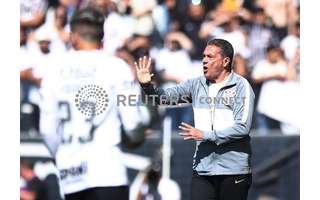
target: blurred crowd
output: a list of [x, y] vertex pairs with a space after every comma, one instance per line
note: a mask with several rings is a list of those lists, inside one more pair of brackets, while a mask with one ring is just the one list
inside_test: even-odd
[[[300, 9], [299, 0], [20, 0], [20, 53], [19, 57], [20, 81], [20, 123], [21, 135], [36, 136], [39, 130], [39, 109], [41, 80], [46, 70], [44, 64], [50, 56], [72, 50], [70, 43], [70, 19], [76, 10], [91, 6], [101, 11], [106, 17], [104, 28], [104, 42], [101, 48], [107, 54], [113, 54], [125, 60], [132, 68], [135, 75], [134, 61], [145, 55], [151, 56], [153, 61], [154, 80], [156, 84], [165, 87], [202, 75], [202, 53], [208, 40], [212, 38], [222, 38], [231, 42], [235, 50], [234, 71], [248, 79], [254, 88], [256, 96], [256, 107], [253, 126], [257, 133], [263, 135], [270, 134], [275, 129], [285, 134], [299, 133], [299, 121], [293, 112], [298, 103], [300, 63]], [[182, 105], [170, 108], [159, 108], [153, 111], [160, 119], [155, 123], [153, 129], [160, 129], [162, 125], [162, 117], [169, 115], [172, 119], [172, 129], [177, 131], [179, 122], [193, 123], [193, 112], [190, 105]], [[22, 161], [21, 172], [23, 178], [22, 189], [22, 196], [30, 197], [40, 190], [39, 182], [45, 181], [45, 177], [39, 180], [34, 173], [32, 164], [27, 161]]]
[[[288, 110], [294, 105], [298, 87], [300, 66], [299, 47], [300, 28], [299, 19], [299, 1], [295, 0], [192, 0], [65, 0], [20, 0], [20, 66], [21, 94], [21, 127], [22, 131], [38, 130], [38, 104], [40, 98], [37, 92], [45, 69], [43, 63], [47, 61], [48, 56], [59, 53], [63, 53], [71, 49], [69, 38], [70, 29], [69, 25], [70, 19], [75, 11], [90, 6], [99, 9], [106, 17], [104, 28], [105, 36], [102, 48], [106, 54], [114, 54], [122, 58], [131, 66], [134, 74], [133, 62], [143, 55], [150, 55], [154, 60], [153, 66], [156, 83], [165, 87], [175, 84], [202, 74], [201, 61], [203, 49], [210, 38], [222, 38], [231, 42], [235, 49], [234, 71], [248, 79], [254, 87], [257, 96], [254, 126], [262, 134], [267, 134], [269, 129], [280, 129], [284, 132], [298, 132], [298, 120], [281, 111], [281, 109]], [[173, 122], [173, 129], [177, 129], [177, 124], [182, 121], [192, 123], [192, 109], [187, 104], [173, 108], [167, 108], [163, 114], [172, 116]], [[280, 90], [274, 98], [267, 101], [261, 98], [269, 97], [275, 90]]]
[[[284, 132], [298, 132], [298, 120], [293, 117], [282, 116], [289, 115], [280, 109], [289, 110], [297, 98], [295, 92], [298, 88], [300, 65], [299, 51], [300, 25], [299, 13], [300, 7], [299, 0], [178, 0], [20, 0], [20, 66], [21, 94], [21, 132], [33, 130], [38, 131], [38, 103], [41, 99], [37, 93], [45, 68], [43, 63], [52, 55], [66, 52], [72, 48], [70, 44], [70, 19], [76, 10], [91, 6], [101, 11], [106, 17], [104, 28], [105, 34], [102, 49], [107, 54], [114, 54], [122, 58], [131, 66], [134, 74], [133, 62], [141, 56], [150, 55], [153, 59], [153, 68], [155, 75], [155, 83], [167, 87], [202, 74], [201, 62], [203, 50], [208, 40], [215, 37], [225, 39], [231, 42], [235, 49], [234, 71], [248, 79], [254, 87], [257, 98], [256, 104], [257, 108], [254, 119], [254, 128], [265, 134], [271, 129], [280, 129]], [[168, 108], [161, 112], [172, 117], [173, 121], [173, 129], [177, 129], [177, 124], [183, 121], [192, 123], [192, 109], [187, 104], [173, 108]], [[280, 90], [272, 100], [259, 102], [276, 90]]]
[[[152, 57], [155, 83], [164, 87], [169, 87], [184, 80], [202, 75], [202, 53], [208, 40], [212, 38], [222, 38], [231, 42], [235, 50], [234, 71], [248, 79], [254, 88], [256, 96], [256, 108], [253, 127], [261, 134], [268, 134], [269, 130], [276, 129], [280, 130], [284, 133], [299, 133], [299, 120], [286, 111], [291, 111], [295, 106], [298, 92], [300, 65], [299, 48], [300, 29], [299, 0], [20, 0], [20, 49], [21, 111], [21, 133], [36, 134], [38, 130], [39, 110], [38, 104], [41, 98], [38, 91], [45, 70], [44, 64], [51, 55], [63, 53], [72, 49], [70, 42], [70, 20], [75, 11], [89, 6], [98, 9], [105, 15], [103, 51], [107, 54], [114, 54], [123, 59], [132, 67], [133, 75], [135, 70], [133, 66], [134, 61], [145, 54]], [[159, 116], [164, 115], [171, 115], [173, 122], [172, 128], [176, 130], [181, 121], [192, 123], [193, 117], [192, 108], [186, 104], [177, 107], [156, 110]], [[159, 119], [159, 124], [154, 126], [155, 130], [162, 124]]]

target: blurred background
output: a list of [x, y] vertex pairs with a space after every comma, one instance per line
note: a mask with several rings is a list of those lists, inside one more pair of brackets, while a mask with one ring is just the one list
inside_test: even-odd
[[[40, 98], [39, 89], [42, 76], [46, 70], [43, 63], [52, 55], [69, 51], [71, 47], [69, 40], [70, 28], [70, 20], [75, 11], [90, 6], [97, 8], [105, 15], [103, 51], [107, 54], [114, 54], [123, 59], [131, 66], [134, 74], [133, 62], [143, 55], [150, 55], [153, 61], [152, 65], [157, 85], [165, 88], [189, 79], [202, 75], [202, 53], [208, 40], [214, 38], [222, 38], [231, 42], [235, 50], [234, 71], [248, 79], [252, 86], [256, 95], [254, 119], [251, 132], [253, 181], [249, 194], [249, 200], [292, 200], [299, 199], [300, 121], [298, 117], [300, 60], [300, 0], [20, 0], [20, 53], [19, 58], [20, 80], [20, 160], [21, 192], [26, 192], [29, 178], [37, 176], [38, 183], [33, 183], [39, 192], [46, 190], [49, 195], [46, 199], [59, 199], [58, 173], [54, 166], [54, 161], [45, 146], [39, 133], [39, 106]], [[144, 199], [134, 194], [145, 190], [145, 185], [157, 187], [161, 175], [172, 178], [172, 183], [168, 183], [167, 193], [179, 193], [180, 199], [187, 200], [189, 196], [192, 168], [192, 159], [195, 143], [183, 141], [177, 133], [179, 125], [182, 121], [193, 124], [193, 112], [191, 106], [183, 105], [171, 108], [165, 107], [152, 108], [152, 113], [157, 119], [150, 127], [144, 143], [135, 149], [130, 149], [123, 146], [124, 159], [127, 164], [129, 177], [131, 182], [131, 199]], [[156, 189], [145, 193], [157, 193]], [[166, 199], [175, 199], [169, 195]]]

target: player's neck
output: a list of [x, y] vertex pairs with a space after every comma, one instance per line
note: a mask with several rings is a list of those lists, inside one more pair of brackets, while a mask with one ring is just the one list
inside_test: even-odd
[[101, 49], [101, 43], [81, 42], [83, 43], [79, 43], [77, 46], [76, 50], [86, 50], [84, 51], [89, 50], [96, 50]]

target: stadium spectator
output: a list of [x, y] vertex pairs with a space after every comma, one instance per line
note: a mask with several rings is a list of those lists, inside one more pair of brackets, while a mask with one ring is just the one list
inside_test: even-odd
[[262, 83], [269, 80], [284, 80], [286, 79], [287, 69], [288, 69], [287, 64], [283, 56], [283, 51], [277, 46], [269, 46], [267, 49], [267, 54], [265, 59], [260, 61], [255, 65], [251, 75], [254, 82], [257, 83]]
[[[50, 39], [47, 30], [44, 28], [39, 28], [29, 34], [31, 35], [26, 42], [22, 47], [22, 51], [24, 56], [21, 59], [21, 66], [23, 66], [20, 70], [21, 90], [22, 94], [21, 105], [20, 113], [21, 131], [31, 134], [34, 134], [34, 131], [39, 131], [39, 107], [38, 107], [40, 100], [39, 88], [41, 81], [42, 76], [46, 69], [44, 67], [47, 61], [48, 56], [50, 52]], [[35, 132], [36, 136], [38, 134]]]
[[28, 34], [27, 33], [26, 28], [20, 26], [20, 44], [19, 59], [20, 81], [21, 85], [20, 90], [21, 90], [20, 95], [20, 101], [23, 102], [29, 101], [28, 100], [30, 87], [28, 86], [31, 86], [34, 81], [35, 84], [35, 82], [32, 76], [32, 68], [31, 57], [29, 53], [29, 49], [27, 45]]
[[297, 47], [294, 57], [294, 58], [289, 61], [288, 66], [288, 74], [287, 76], [288, 80], [297, 81], [301, 80], [300, 79], [300, 47]]
[[54, 27], [56, 34], [57, 32], [59, 37], [66, 45], [69, 41], [69, 34], [67, 28], [69, 28], [65, 25], [67, 25], [67, 15], [66, 8], [60, 5], [59, 6], [55, 8], [54, 17]]
[[169, 28], [171, 19], [170, 18], [170, 9], [175, 6], [176, 2], [175, 0], [167, 0], [163, 2], [163, 3], [156, 6], [154, 8], [152, 11], [152, 15], [155, 25], [156, 30], [158, 31], [162, 39], [164, 38], [167, 32], [169, 32], [170, 29]]
[[39, 91], [40, 84], [43, 76], [48, 69], [46, 68], [48, 60], [50, 57], [50, 42], [51, 44], [50, 34], [45, 27], [42, 27], [33, 32], [33, 40], [30, 39], [27, 46], [23, 47], [23, 56], [20, 61], [22, 66], [25, 66], [20, 69], [21, 94], [22, 98], [21, 97], [20, 121], [21, 125], [20, 130], [30, 134], [35, 134], [32, 132], [36, 131], [36, 135], [38, 135], [39, 127], [39, 106], [41, 98]]
[[[131, 68], [133, 73], [136, 73], [136, 70], [134, 66], [134, 60], [135, 60], [144, 55], [150, 55], [154, 50], [151, 49], [152, 45], [150, 37], [145, 36], [141, 35], [133, 35], [125, 41], [123, 47], [117, 49], [116, 54], [116, 55], [125, 60], [129, 64]], [[157, 73], [155, 67], [155, 63], [153, 63], [152, 68], [152, 69], [155, 74], [155, 78], [157, 83], [160, 84], [161, 80], [159, 73]], [[137, 81], [136, 76], [136, 74], [132, 75], [135, 77], [135, 81]]]
[[294, 24], [297, 21], [298, 17], [298, 9], [299, 5], [298, 1], [294, 0], [259, 0], [255, 3], [260, 7], [263, 8], [268, 16], [272, 19], [273, 27], [280, 39], [281, 40], [286, 36], [288, 32], [288, 28]]
[[45, 29], [50, 39], [50, 49], [52, 53], [62, 53], [66, 52], [69, 46], [69, 27], [67, 23], [67, 10], [64, 6], [60, 5], [59, 5], [52, 10], [53, 14], [52, 19], [49, 16], [49, 11], [48, 13], [46, 23], [42, 25], [39, 29]]
[[[44, 26], [42, 26], [35, 31], [33, 36], [33, 40], [29, 42], [30, 48], [30, 52], [32, 67], [31, 65], [33, 79], [37, 87], [39, 87], [43, 76], [47, 69], [46, 67], [47, 65], [48, 60], [52, 54], [51, 46], [52, 42], [52, 32]], [[37, 102], [40, 100], [36, 100]]]
[[[208, 0], [203, 0], [200, 2], [204, 5], [206, 12], [211, 12], [209, 11], [215, 10], [219, 7], [220, 7], [223, 0], [214, 1]], [[196, 2], [198, 1], [193, 1]]]
[[261, 61], [253, 72], [253, 77], [254, 81], [262, 83], [257, 104], [256, 120], [257, 124], [258, 133], [263, 134], [269, 134], [274, 132], [271, 130], [280, 130], [284, 134], [295, 134], [299, 133], [300, 121], [298, 115], [288, 115], [294, 107], [299, 101], [297, 94], [299, 90], [299, 67], [300, 59], [298, 50], [294, 59], [289, 62], [285, 60], [283, 53], [280, 47], [270, 47], [266, 57], [268, 57], [267, 62]]
[[[162, 50], [161, 48], [155, 58], [156, 70], [160, 72], [162, 75], [164, 83], [163, 83], [162, 87], [167, 88], [178, 83], [185, 81], [189, 78], [195, 77], [191, 75], [194, 74], [194, 68], [193, 70], [191, 59], [188, 53], [192, 48], [192, 43], [188, 37], [181, 32], [171, 32], [166, 35], [165, 42], [165, 46]], [[172, 122], [172, 129], [177, 131], [179, 123], [184, 122], [191, 124], [193, 124], [193, 117], [192, 108], [190, 105], [188, 105], [173, 108], [166, 108], [166, 115], [171, 116]]]
[[116, 51], [115, 55], [120, 58], [124, 60], [130, 67], [133, 74], [135, 81], [136, 79], [136, 75], [134, 64], [134, 58], [130, 52], [131, 51], [129, 51], [125, 48], [120, 48]]
[[33, 136], [33, 134], [37, 135], [37, 131], [39, 130], [39, 108], [32, 101], [31, 94], [34, 89], [38, 87], [39, 81], [33, 74], [33, 67], [32, 58], [27, 42], [28, 34], [25, 27], [20, 27], [20, 50], [19, 59], [20, 81], [20, 130], [22, 134], [28, 134], [28, 136]]
[[[144, 139], [144, 130], [149, 121], [148, 111], [142, 106], [123, 104], [117, 100], [120, 95], [137, 95], [137, 92], [130, 87], [133, 80], [132, 72], [123, 60], [113, 56], [107, 56], [101, 49], [102, 45], [104, 17], [100, 12], [91, 8], [87, 8], [77, 12], [71, 21], [71, 40], [74, 50], [52, 60], [50, 70], [43, 79], [41, 88], [42, 94], [40, 127], [45, 141], [51, 153], [55, 156], [57, 168], [59, 169], [62, 187], [66, 200], [109, 199], [129, 199], [128, 181], [119, 146], [121, 139], [121, 133], [125, 133], [127, 139], [133, 143], [141, 143]], [[99, 92], [91, 87], [97, 88], [102, 87]], [[91, 92], [86, 89], [80, 90], [84, 88], [91, 88]]]
[[124, 13], [119, 12], [118, 8], [121, 1], [116, 4], [109, 0], [91, 0], [89, 5], [94, 8], [98, 10], [104, 14], [106, 18], [104, 25], [104, 31], [105, 35], [103, 41], [103, 48], [107, 53], [112, 55], [115, 54], [116, 50], [124, 45], [125, 41], [132, 36], [133, 32], [133, 28], [134, 20], [129, 11], [123, 11]]
[[188, 7], [188, 4], [185, 2], [174, 0], [167, 0], [168, 2], [167, 4], [168, 6], [170, 18], [169, 29], [169, 31], [182, 31], [183, 29], [184, 22], [185, 16], [186, 11]]
[[258, 7], [259, 8], [255, 8], [252, 12], [252, 22], [248, 24], [245, 28], [248, 33], [248, 48], [250, 49], [251, 53], [251, 54], [248, 61], [249, 63], [249, 68], [252, 72], [252, 68], [257, 64], [257, 62], [265, 58], [266, 50], [268, 46], [275, 45], [279, 43], [279, 39], [276, 34], [272, 31], [271, 27], [267, 24], [267, 16], [264, 11], [263, 9]]
[[[254, 67], [251, 76], [254, 83], [263, 85], [266, 82], [274, 80], [284, 81], [287, 80], [288, 67], [287, 63], [284, 58], [283, 52], [279, 46], [268, 46], [267, 51], [266, 58], [258, 62]], [[279, 121], [273, 119], [261, 113], [257, 112], [255, 116], [256, 127], [259, 131], [259, 133], [263, 135], [267, 134], [270, 130], [275, 129], [279, 129], [280, 125]], [[258, 103], [264, 101], [263, 96], [261, 98], [260, 91], [258, 95]]]
[[[198, 34], [200, 38], [207, 40], [209, 40], [211, 36], [212, 33], [218, 31], [218, 32], [222, 32], [222, 30], [221, 26], [230, 20], [231, 17], [229, 13], [226, 13], [218, 9], [214, 10], [212, 10], [208, 12], [206, 16], [201, 25], [200, 30]], [[214, 30], [217, 29], [219, 30]]]
[[[193, 47], [193, 43], [186, 35], [181, 32], [171, 32], [166, 35], [165, 41], [164, 48], [160, 49], [155, 59], [156, 65], [158, 71], [164, 71], [164, 81], [172, 81], [176, 83], [179, 83], [187, 79], [190, 74], [188, 72], [192, 65], [190, 57], [188, 53]], [[181, 73], [182, 71], [187, 73]]]
[[134, 17], [133, 32], [138, 35], [150, 36], [153, 32], [155, 27], [154, 28], [154, 23], [152, 19], [152, 11], [154, 7], [155, 7], [157, 3], [156, 0], [147, 0], [149, 1], [141, 0], [129, 0], [129, 4], [132, 10], [132, 16]]
[[21, 26], [20, 27], [20, 51], [21, 49], [24, 53], [27, 49], [27, 45], [26, 47], [28, 36], [28, 35], [25, 27]]
[[47, 200], [47, 191], [46, 191], [43, 183], [36, 175], [33, 169], [34, 168], [34, 164], [31, 160], [25, 159], [20, 159], [20, 174], [21, 178], [20, 193], [20, 199], [23, 200]]
[[239, 12], [242, 7], [243, 1], [244, 0], [222, 0], [220, 5], [218, 5], [222, 7], [220, 8], [226, 12], [234, 13]]
[[90, 0], [58, 0], [60, 5], [66, 8], [67, 14], [67, 23], [70, 24], [71, 20], [72, 17], [77, 10], [85, 8], [88, 6]]
[[47, 0], [20, 0], [20, 26], [22, 26], [26, 28], [28, 32], [32, 31], [41, 25], [45, 20], [46, 13], [48, 4]]
[[135, 60], [143, 55], [149, 55], [152, 45], [150, 38], [150, 37], [145, 36], [141, 35], [133, 35], [132, 37], [128, 38], [129, 39], [125, 42], [124, 47], [125, 48], [130, 51]]
[[210, 36], [214, 38], [220, 38], [224, 39], [228, 41], [233, 45], [235, 52], [235, 54], [240, 54], [243, 58], [248, 59], [251, 53], [251, 52], [247, 44], [247, 36], [245, 32], [241, 26], [240, 25], [240, 20], [241, 20], [240, 16], [229, 16], [229, 18], [225, 23], [221, 24], [221, 28], [216, 28], [211, 32]]
[[190, 3], [187, 8], [186, 12], [186, 16], [182, 19], [182, 24], [181, 31], [182, 31], [190, 38], [192, 42], [194, 47], [190, 55], [192, 60], [201, 60], [202, 56], [202, 50], [206, 45], [206, 40], [199, 37], [199, 32], [200, 28], [205, 16], [205, 12], [204, 8], [202, 4], [197, 5]]
[[289, 61], [293, 59], [294, 59], [295, 55], [297, 50], [300, 45], [300, 24], [298, 21], [293, 27], [287, 36], [281, 41], [280, 46], [283, 50], [285, 55], [285, 58]]
[[248, 65], [247, 59], [243, 58], [240, 54], [235, 54], [234, 59], [234, 72], [244, 77], [249, 80], [250, 80], [250, 75]]
[[20, 120], [21, 124], [20, 130], [24, 132], [29, 134], [29, 136], [38, 135], [39, 127], [39, 106], [41, 99], [39, 89], [41, 82], [42, 78], [44, 74], [48, 69], [46, 68], [48, 60], [50, 57], [50, 45], [51, 43], [50, 34], [45, 27], [41, 27], [34, 31], [33, 41], [29, 41], [29, 45], [30, 49], [28, 52], [28, 60], [29, 64], [27, 68], [20, 70], [20, 77], [23, 94], [23, 98], [21, 102], [20, 116]]
[[158, 30], [162, 39], [163, 40], [166, 34], [169, 32], [181, 31], [184, 15], [185, 11], [184, 10], [185, 6], [182, 1], [172, 0], [164, 0], [161, 4], [157, 5], [153, 10], [152, 15], [155, 22], [156, 29]]

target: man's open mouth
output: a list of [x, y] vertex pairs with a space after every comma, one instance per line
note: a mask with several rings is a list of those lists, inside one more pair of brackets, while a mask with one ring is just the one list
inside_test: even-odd
[[208, 70], [209, 69], [205, 66], [203, 66], [203, 70], [205, 74]]

